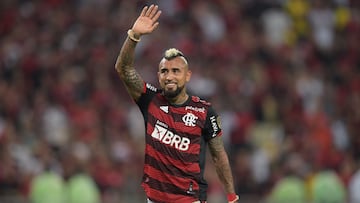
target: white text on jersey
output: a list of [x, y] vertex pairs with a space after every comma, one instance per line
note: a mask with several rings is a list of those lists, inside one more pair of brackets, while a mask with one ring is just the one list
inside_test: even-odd
[[154, 126], [154, 130], [151, 135], [154, 138], [167, 145], [169, 145], [181, 151], [187, 151], [189, 148], [190, 143], [190, 139], [185, 137], [182, 137], [172, 132], [166, 128], [162, 122], [158, 121], [156, 125]]

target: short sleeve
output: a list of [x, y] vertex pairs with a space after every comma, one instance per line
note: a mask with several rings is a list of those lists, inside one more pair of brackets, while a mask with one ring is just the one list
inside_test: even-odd
[[158, 89], [152, 85], [148, 83], [144, 83], [144, 90], [140, 97], [136, 103], [140, 109], [143, 115], [146, 116], [148, 107], [152, 99], [158, 91]]
[[203, 131], [203, 135], [206, 141], [207, 141], [215, 137], [220, 136], [222, 135], [221, 124], [220, 118], [212, 107], [211, 105], [208, 109], [205, 125]]

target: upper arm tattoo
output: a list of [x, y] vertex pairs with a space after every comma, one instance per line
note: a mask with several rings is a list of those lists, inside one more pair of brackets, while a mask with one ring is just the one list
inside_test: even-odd
[[119, 76], [125, 84], [126, 87], [129, 93], [132, 97], [133, 99], [137, 100], [140, 96], [142, 92], [143, 88], [144, 82], [139, 73], [135, 70], [134, 65], [134, 61], [135, 55], [134, 57], [135, 48], [136, 44], [132, 41], [128, 39], [127, 39], [123, 45], [121, 49], [116, 62], [115, 67], [119, 75]]
[[124, 82], [129, 93], [134, 99], [137, 99], [140, 95], [143, 89], [144, 82], [140, 75], [134, 68], [135, 67], [124, 67], [122, 72], [118, 74], [120, 74], [120, 76]]

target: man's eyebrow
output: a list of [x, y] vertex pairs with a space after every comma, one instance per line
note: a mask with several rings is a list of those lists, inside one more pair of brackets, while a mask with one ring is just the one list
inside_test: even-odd
[[164, 67], [160, 67], [160, 70], [165, 69], [182, 69], [179, 67], [168, 67], [162, 66]]
[[169, 68], [163, 67], [162, 66], [159, 70], [159, 72], [164, 72], [169, 70]]

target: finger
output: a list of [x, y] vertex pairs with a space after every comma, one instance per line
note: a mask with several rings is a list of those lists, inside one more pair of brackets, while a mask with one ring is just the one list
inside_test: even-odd
[[146, 12], [145, 16], [150, 16], [151, 13], [154, 7], [153, 3]]
[[158, 11], [152, 19], [154, 22], [158, 20], [162, 12], [163, 11]]
[[158, 5], [154, 6], [154, 7], [151, 12], [149, 16], [151, 18], [153, 18], [156, 13], [157, 13], [158, 9]]
[[155, 22], [157, 23], [153, 24], [152, 29], [151, 27], [151, 31], [155, 30], [158, 26], [159, 24], [159, 22]]
[[145, 16], [146, 13], [148, 9], [148, 6], [145, 6], [142, 10], [141, 14], [139, 15], [141, 16]]

